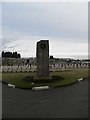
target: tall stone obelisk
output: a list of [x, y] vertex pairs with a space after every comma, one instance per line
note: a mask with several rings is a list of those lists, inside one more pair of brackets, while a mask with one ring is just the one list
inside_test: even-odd
[[38, 42], [37, 43], [37, 49], [36, 53], [37, 61], [37, 73], [36, 74], [37, 78], [48, 78], [49, 76], [49, 40], [42, 40]]

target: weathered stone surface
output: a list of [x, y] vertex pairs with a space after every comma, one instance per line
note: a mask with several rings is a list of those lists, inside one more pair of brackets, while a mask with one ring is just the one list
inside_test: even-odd
[[36, 73], [37, 78], [41, 78], [42, 76], [42, 78], [49, 77], [49, 40], [42, 40], [38, 42], [37, 43], [37, 51], [36, 55], [37, 59], [37, 75]]

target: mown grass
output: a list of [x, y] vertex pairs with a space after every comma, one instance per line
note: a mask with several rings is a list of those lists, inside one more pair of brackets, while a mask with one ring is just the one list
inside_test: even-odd
[[58, 73], [59, 72], [55, 73], [51, 73], [57, 75], [61, 75], [64, 79], [60, 81], [54, 82], [56, 83], [51, 83], [51, 86], [55, 87], [60, 86], [71, 84], [75, 82], [80, 78], [87, 78], [88, 76], [88, 69], [76, 69], [78, 70], [74, 70], [62, 72]]
[[[48, 85], [51, 87], [57, 87], [65, 85], [71, 84], [77, 81], [77, 79], [82, 78], [80, 77], [84, 78], [87, 78], [88, 76], [88, 69], [79, 69], [75, 70], [66, 71], [58, 72], [51, 72], [50, 75], [53, 76], [60, 76], [62, 79], [63, 77], [63, 79], [51, 81], [52, 82], [46, 82], [42, 83], [42, 81], [38, 83], [37, 81], [35, 84], [35, 86]], [[34, 77], [36, 73], [2, 73], [2, 81], [6, 83], [16, 84], [15, 85], [16, 87], [23, 88], [32, 88], [31, 80], [25, 80], [25, 78], [33, 76]]]

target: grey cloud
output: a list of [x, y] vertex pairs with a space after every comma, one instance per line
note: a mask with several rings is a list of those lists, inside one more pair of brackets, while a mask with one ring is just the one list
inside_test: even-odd
[[[3, 43], [3, 48], [5, 48], [5, 50], [16, 50], [20, 51], [21, 49], [23, 56], [28, 54], [25, 53], [26, 49], [30, 51], [33, 49], [35, 52], [34, 46], [35, 48], [34, 44], [37, 40], [44, 39], [50, 39], [51, 45], [53, 44], [52, 50], [52, 54], [55, 54], [59, 56], [60, 53], [64, 54], [64, 50], [68, 55], [69, 53], [73, 54], [70, 48], [70, 51], [69, 49], [72, 42], [73, 47], [74, 46], [76, 42], [78, 46], [78, 44], [80, 44], [86, 46], [84, 47], [82, 52], [79, 48], [77, 51], [77, 46], [73, 48], [74, 51], [79, 53], [73, 53], [75, 54], [86, 53], [87, 46], [86, 45], [88, 37], [88, 5], [85, 3], [35, 3], [15, 3], [10, 2], [6, 3], [3, 3], [3, 7], [2, 5], [3, 10], [2, 14], [3, 22], [2, 26], [3, 40], [2, 45]], [[26, 45], [27, 46], [22, 47], [21, 44], [21, 43], [23, 39]], [[30, 43], [29, 47], [27, 43], [29, 43], [25, 41], [28, 40]], [[17, 46], [15, 41], [20, 41]], [[66, 52], [65, 49], [67, 46], [67, 48]], [[30, 52], [28, 52], [28, 53], [30, 56]], [[32, 43], [31, 42], [34, 40], [34, 42]], [[63, 45], [62, 46], [62, 41], [63, 41]], [[32, 45], [30, 48], [31, 43]], [[63, 52], [61, 52], [62, 49]], [[33, 51], [32, 53], [31, 54], [34, 53]], [[6, 43], [6, 47], [5, 45]], [[58, 49], [58, 53], [57, 51]], [[67, 51], [68, 49], [68, 53]]]
[[7, 25], [12, 31], [16, 31], [24, 33], [35, 36], [35, 35], [48, 36], [57, 36], [61, 37], [63, 36], [70, 37], [68, 36], [83, 38], [87, 37], [87, 5], [82, 3], [62, 3], [64, 4], [58, 3], [9, 3], [5, 3], [3, 6], [3, 25]]

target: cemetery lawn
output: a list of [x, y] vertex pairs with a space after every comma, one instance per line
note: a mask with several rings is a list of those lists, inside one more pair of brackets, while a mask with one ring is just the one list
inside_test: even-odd
[[[74, 70], [75, 69], [67, 71], [55, 72], [50, 72], [50, 75], [53, 76], [59, 76], [63, 79], [57, 80], [55, 78], [55, 80], [47, 82], [39, 82], [35, 83], [35, 86], [42, 86], [47, 85], [52, 88], [53, 87], [58, 87], [72, 84], [73, 83], [78, 82], [76, 81], [80, 78], [88, 78], [88, 69], [78, 69]], [[11, 83], [9, 84], [14, 84], [16, 87], [21, 88], [25, 88], [29, 89], [32, 88], [32, 83], [31, 85], [32, 81], [30, 79], [26, 79], [26, 78], [30, 78], [34, 77], [36, 73], [35, 72], [31, 72], [29, 73], [2, 73], [2, 82], [7, 83], [5, 84]]]

